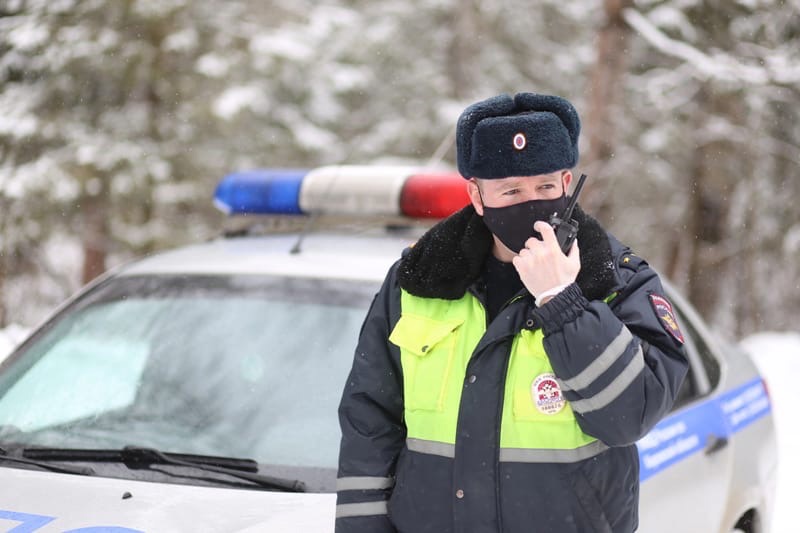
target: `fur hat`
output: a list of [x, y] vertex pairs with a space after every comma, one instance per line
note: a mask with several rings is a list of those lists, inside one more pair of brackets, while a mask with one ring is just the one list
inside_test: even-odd
[[580, 130], [580, 122], [577, 112], [570, 102], [560, 97], [530, 93], [517, 93], [513, 98], [506, 93], [475, 103], [466, 108], [459, 118], [457, 125], [457, 162], [459, 171], [464, 178], [475, 177], [485, 179], [539, 175], [574, 167], [578, 160], [578, 141]]

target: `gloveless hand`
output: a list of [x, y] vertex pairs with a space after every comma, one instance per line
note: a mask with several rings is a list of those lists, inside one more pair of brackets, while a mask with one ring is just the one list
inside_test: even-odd
[[526, 241], [525, 246], [512, 260], [523, 284], [537, 300], [537, 306], [546, 303], [540, 301], [539, 295], [556, 287], [570, 284], [575, 281], [580, 270], [580, 255], [577, 241], [574, 242], [568, 255], [564, 255], [559, 246], [552, 226], [543, 221], [537, 221], [532, 228], [542, 235], [542, 241], [532, 237]]

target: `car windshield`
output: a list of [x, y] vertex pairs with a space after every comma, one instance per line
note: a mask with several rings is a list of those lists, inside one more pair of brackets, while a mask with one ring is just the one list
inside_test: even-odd
[[263, 276], [146, 276], [114, 278], [71, 306], [4, 365], [0, 378], [0, 441], [61, 448], [105, 449], [131, 445], [152, 447], [171, 452], [251, 458], [266, 466], [335, 469], [340, 435], [336, 410], [365, 314], [378, 284]]

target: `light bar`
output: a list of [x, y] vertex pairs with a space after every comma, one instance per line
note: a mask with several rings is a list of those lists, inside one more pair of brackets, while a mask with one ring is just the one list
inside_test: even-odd
[[329, 214], [359, 216], [403, 216], [415, 218], [445, 218], [469, 203], [465, 180], [456, 172], [433, 172], [415, 167], [389, 166], [364, 166], [346, 165], [321, 167], [309, 171], [297, 169], [261, 170], [234, 173], [224, 177], [216, 189], [214, 204], [227, 215], [252, 214]]
[[308, 171], [300, 169], [271, 169], [231, 173], [221, 180], [216, 189], [214, 199], [215, 206], [228, 215], [245, 214], [302, 214], [298, 201], [301, 183]]
[[301, 189], [300, 204], [302, 211], [308, 213], [316, 213], [368, 215], [400, 215], [400, 194], [407, 177], [417, 169], [409, 167], [377, 166], [328, 166], [313, 170], [305, 178]]
[[430, 174], [415, 174], [409, 177], [402, 190], [400, 201], [400, 209], [405, 216], [416, 218], [444, 218], [466, 206], [470, 202], [465, 180], [457, 173], [432, 173]]

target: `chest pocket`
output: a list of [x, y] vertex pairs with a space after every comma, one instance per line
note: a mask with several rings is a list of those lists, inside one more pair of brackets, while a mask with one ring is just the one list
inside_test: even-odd
[[574, 415], [570, 406], [564, 397], [559, 385], [555, 380], [552, 368], [543, 346], [543, 336], [540, 329], [534, 332], [524, 331], [516, 338], [509, 367], [509, 377], [512, 384], [513, 404], [513, 416], [515, 420], [523, 422], [569, 422], [574, 420]]
[[404, 401], [406, 410], [425, 410], [442, 411], [445, 405], [449, 379], [453, 370], [460, 328], [464, 319], [438, 320], [411, 314], [402, 314], [388, 339], [401, 349], [401, 360], [404, 382]]

